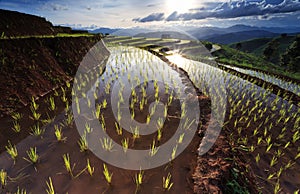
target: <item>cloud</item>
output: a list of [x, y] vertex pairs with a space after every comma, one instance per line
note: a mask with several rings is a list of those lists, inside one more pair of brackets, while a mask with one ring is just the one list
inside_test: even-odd
[[155, 7], [157, 5], [155, 4], [148, 4], [147, 7]]
[[[221, 3], [215, 8], [207, 9], [199, 8], [201, 9], [196, 9], [188, 10], [191, 12], [186, 13], [182, 13], [174, 12], [165, 18], [166, 21], [178, 21], [199, 20], [209, 18], [218, 18], [220, 19], [235, 18], [253, 16], [265, 16], [265, 15], [269, 17], [273, 14], [284, 13], [291, 13], [300, 11], [300, 0], [284, 0], [276, 4], [270, 4], [268, 0], [258, 1], [249, 1], [244, 0], [240, 1], [232, 1]], [[133, 20], [135, 21], [142, 22], [161, 21], [164, 19], [162, 17], [154, 17], [158, 14], [151, 14], [146, 17], [139, 20]]]
[[43, 10], [58, 11], [64, 11], [70, 9], [65, 5], [60, 4], [56, 3], [48, 2], [44, 4], [41, 9]]
[[155, 21], [162, 21], [164, 18], [164, 13], [153, 13], [143, 18], [136, 18], [131, 21], [139, 22], [143, 22], [142, 23], [146, 22]]

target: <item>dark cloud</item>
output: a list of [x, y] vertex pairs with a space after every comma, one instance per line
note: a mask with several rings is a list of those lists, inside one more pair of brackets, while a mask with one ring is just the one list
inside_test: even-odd
[[[210, 9], [206, 9], [202, 8], [189, 10], [191, 11], [187, 13], [182, 13], [174, 12], [165, 19], [167, 21], [180, 21], [195, 20], [199, 20], [209, 18], [221, 18], [219, 19], [235, 18], [251, 16], [262, 16], [266, 15], [269, 16], [273, 14], [284, 13], [291, 13], [300, 11], [300, 0], [281, 0], [277, 1], [277, 4], [273, 2], [272, 5], [269, 0], [257, 1], [249, 1], [243, 0], [241, 1], [231, 1], [219, 4], [217, 7]], [[140, 22], [162, 21], [165, 18], [160, 17], [156, 14], [152, 14], [148, 16], [139, 20], [134, 20]]]
[[155, 7], [157, 5], [155, 4], [151, 4], [147, 5], [147, 7]]
[[154, 13], [147, 16], [148, 17], [140, 18], [136, 18], [131, 21], [133, 21], [145, 23], [144, 22], [158, 21], [162, 21], [164, 18], [164, 13]]

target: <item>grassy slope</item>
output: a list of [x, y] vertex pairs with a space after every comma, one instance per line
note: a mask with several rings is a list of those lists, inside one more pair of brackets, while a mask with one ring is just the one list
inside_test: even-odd
[[212, 54], [217, 58], [218, 56], [217, 61], [221, 63], [224, 63], [241, 67], [252, 68], [259, 70], [266, 71], [272, 73], [281, 75], [289, 77], [295, 79], [300, 80], [300, 73], [295, 73], [287, 72], [281, 67], [272, 63], [265, 61], [262, 57], [249, 53], [242, 52], [225, 45], [222, 45], [220, 50], [217, 51]]

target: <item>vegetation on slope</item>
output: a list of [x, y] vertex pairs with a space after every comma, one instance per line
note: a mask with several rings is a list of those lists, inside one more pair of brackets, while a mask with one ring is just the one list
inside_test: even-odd
[[267, 60], [263, 57], [261, 56], [248, 53], [235, 49], [225, 45], [221, 45], [221, 49], [216, 51], [212, 53], [212, 55], [218, 58], [216, 59], [218, 62], [245, 68], [249, 68], [259, 70], [270, 73], [278, 75], [280, 75], [294, 79], [300, 80], [300, 72], [292, 71], [288, 71], [286, 70], [288, 69], [283, 66], [277, 65]]

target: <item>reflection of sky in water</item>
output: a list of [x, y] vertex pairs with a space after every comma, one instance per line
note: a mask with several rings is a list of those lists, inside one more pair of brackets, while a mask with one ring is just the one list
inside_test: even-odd
[[[238, 77], [212, 66], [197, 61], [193, 61], [180, 56], [181, 55], [175, 55], [173, 56], [166, 56], [170, 61], [176, 64], [187, 71], [191, 79], [197, 87], [202, 88], [206, 90], [208, 85], [214, 86], [214, 88], [218, 88], [222, 87], [222, 83], [226, 85], [226, 89], [227, 93], [231, 98], [236, 99], [242, 98], [246, 99], [263, 101], [264, 106], [271, 107], [271, 102], [278, 98], [279, 98], [279, 102], [277, 105], [279, 109], [285, 108], [289, 108], [290, 104], [288, 101], [284, 100], [280, 97], [248, 81], [242, 79]], [[297, 111], [298, 107], [293, 104], [293, 110]], [[247, 94], [242, 97], [245, 92]], [[298, 90], [299, 92], [299, 85]]]
[[296, 84], [287, 82], [285, 81], [270, 75], [268, 75], [264, 73], [256, 71], [244, 69], [236, 67], [234, 67], [227, 65], [222, 65], [224, 66], [242, 73], [250, 75], [258, 78], [271, 83], [277, 85], [282, 88], [289, 91], [294, 93], [298, 95], [300, 95], [300, 86]]

